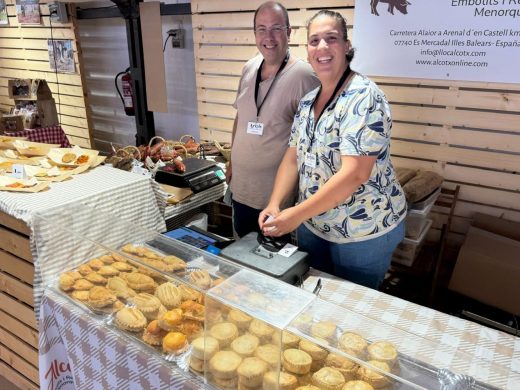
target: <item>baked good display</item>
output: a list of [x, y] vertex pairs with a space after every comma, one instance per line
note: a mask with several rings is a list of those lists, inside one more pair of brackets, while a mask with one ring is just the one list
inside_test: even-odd
[[124, 307], [116, 313], [114, 322], [117, 327], [123, 330], [133, 332], [137, 332], [141, 331], [145, 328], [147, 324], [147, 320], [143, 313], [136, 308], [130, 307]]
[[291, 390], [295, 389], [298, 385], [297, 377], [289, 373], [273, 371], [270, 371], [264, 374], [262, 385], [263, 390]]
[[89, 290], [75, 290], [71, 292], [71, 296], [72, 298], [82, 302], [87, 302], [89, 297]]
[[120, 272], [119, 270], [114, 267], [110, 265], [102, 265], [97, 272], [101, 275], [107, 277], [117, 276]]
[[360, 380], [352, 380], [354, 381], [350, 381], [346, 382], [342, 389], [343, 390], [374, 390], [374, 389], [371, 385], [364, 381]]
[[179, 287], [181, 294], [182, 300], [184, 301], [188, 300], [200, 303], [203, 299], [203, 295], [201, 293], [194, 289], [186, 285], [182, 284]]
[[95, 308], [101, 308], [105, 307], [110, 306], [117, 301], [116, 295], [110, 290], [105, 287], [99, 286], [94, 286], [89, 290], [88, 301], [87, 301], [89, 305]]
[[84, 276], [85, 279], [94, 284], [103, 285], [104, 285], [107, 283], [107, 279], [103, 276], [96, 272], [92, 272]]
[[232, 341], [230, 346], [231, 350], [238, 354], [242, 357], [249, 357], [253, 356], [254, 352], [259, 345], [259, 338], [251, 334], [245, 334], [238, 337]]
[[206, 270], [196, 270], [192, 272], [191, 272], [189, 276], [189, 280], [194, 284], [200, 288], [206, 290], [210, 288], [212, 284], [212, 279], [208, 271]]
[[224, 322], [213, 325], [210, 330], [210, 335], [219, 341], [219, 345], [221, 349], [226, 347], [230, 345], [233, 340], [238, 336], [238, 329], [235, 324], [227, 322]]
[[143, 274], [139, 272], [133, 272], [131, 273], [124, 273], [120, 275], [127, 283], [129, 287], [137, 292], [147, 292], [154, 291], [157, 286], [156, 282], [149, 276]]
[[152, 320], [157, 318], [158, 313], [161, 306], [161, 301], [155, 296], [151, 294], [147, 293], [140, 293], [129, 299], [145, 316], [148, 320]]
[[112, 263], [111, 266], [120, 272], [131, 272], [135, 270], [135, 267], [125, 262], [120, 261], [116, 261]]
[[218, 340], [209, 336], [204, 337], [199, 337], [192, 341], [192, 354], [191, 356], [201, 360], [209, 360], [219, 349], [219, 344]]
[[172, 309], [177, 307], [181, 304], [181, 300], [182, 296], [181, 291], [178, 286], [171, 283], [163, 283], [157, 287], [155, 291], [155, 295], [160, 301], [167, 309]]
[[183, 333], [179, 332], [168, 332], [164, 337], [162, 341], [162, 346], [163, 352], [168, 353], [178, 353], [183, 352], [184, 348], [188, 345], [187, 338]]
[[96, 271], [100, 269], [100, 268], [104, 266], [104, 263], [100, 260], [97, 258], [93, 258], [95, 259], [91, 259], [87, 264], [92, 270]]
[[368, 355], [370, 360], [375, 360], [384, 362], [388, 364], [390, 368], [394, 367], [398, 360], [398, 355], [397, 350], [393, 344], [389, 342], [385, 341], [379, 341], [373, 343], [368, 346]]
[[106, 287], [113, 291], [118, 298], [126, 300], [131, 297], [135, 296], [136, 292], [130, 288], [125, 280], [118, 276], [116, 276], [108, 279]]
[[75, 282], [79, 279], [81, 278], [81, 274], [78, 273], [80, 277], [77, 277], [69, 272], [67, 272], [60, 275], [58, 283], [59, 283], [59, 288], [64, 291], [70, 291], [74, 289], [73, 287]]
[[252, 387], [260, 386], [262, 383], [264, 374], [268, 369], [268, 365], [262, 360], [256, 357], [248, 357], [243, 359], [241, 363], [237, 369], [238, 378], [238, 382], [242, 384], [243, 386]]
[[284, 350], [290, 348], [298, 348], [300, 338], [292, 333], [287, 331], [284, 331], [280, 332], [274, 332], [272, 336], [272, 343], [275, 344], [280, 344], [281, 342], [281, 348]]
[[330, 367], [323, 367], [312, 375], [312, 384], [324, 390], [341, 390], [341, 389], [345, 383], [345, 380], [341, 372], [334, 368]]
[[203, 332], [203, 322], [187, 319], [183, 319], [177, 327], [178, 327], [179, 331], [180, 331], [187, 336], [189, 342], [195, 338], [200, 336]]
[[360, 335], [356, 333], [352, 332], [345, 332], [339, 337], [338, 344], [339, 349], [345, 352], [350, 355], [363, 359], [365, 358], [368, 344], [366, 340]]
[[172, 272], [173, 272], [181, 276], [185, 274], [186, 272], [187, 267], [187, 263], [183, 260], [176, 256], [170, 255], [163, 257], [163, 261], [170, 266], [171, 266]]
[[305, 374], [309, 372], [312, 364], [312, 359], [310, 355], [302, 350], [296, 349], [290, 349], [284, 350], [282, 357], [283, 357], [282, 361], [283, 367], [288, 372], [296, 374]]
[[194, 301], [187, 300], [181, 303], [180, 307], [183, 311], [183, 318], [190, 319], [202, 322], [204, 322], [205, 306], [201, 304]]
[[242, 359], [239, 355], [232, 351], [218, 351], [209, 361], [209, 368], [211, 372], [215, 378], [226, 379], [230, 379], [237, 378], [237, 370], [241, 363]]
[[322, 362], [324, 361], [328, 354], [327, 350], [308, 340], [302, 338], [299, 342], [299, 350], [300, 348], [303, 352], [304, 351], [310, 355], [313, 361], [317, 361]]
[[77, 279], [74, 283], [72, 287], [75, 290], [90, 290], [93, 286], [94, 288], [94, 284], [85, 279], [81, 278], [83, 279]]
[[[375, 389], [385, 388], [391, 385], [392, 383], [390, 379], [379, 372], [371, 369], [369, 367], [361, 366], [358, 371], [358, 377], [369, 384]], [[384, 362], [373, 360], [366, 362], [382, 371], [386, 372], [390, 372], [390, 368], [388, 364]]]

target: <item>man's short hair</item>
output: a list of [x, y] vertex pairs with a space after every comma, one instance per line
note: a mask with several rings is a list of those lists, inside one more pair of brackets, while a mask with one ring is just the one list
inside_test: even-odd
[[258, 12], [264, 8], [270, 7], [274, 9], [278, 8], [282, 11], [285, 21], [285, 26], [290, 27], [288, 12], [286, 8], [281, 3], [272, 1], [268, 1], [263, 3], [256, 9], [254, 16], [254, 29], [256, 29], [256, 19]]

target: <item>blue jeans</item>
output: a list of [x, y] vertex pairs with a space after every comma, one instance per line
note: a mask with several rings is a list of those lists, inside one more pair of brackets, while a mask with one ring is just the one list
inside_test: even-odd
[[248, 206], [234, 200], [232, 201], [233, 213], [233, 226], [235, 231], [239, 237], [243, 237], [249, 233], [253, 231], [260, 232], [260, 228], [258, 222], [259, 215], [262, 210], [259, 210]]
[[389, 232], [376, 238], [363, 241], [339, 244], [322, 239], [314, 234], [302, 224], [297, 231], [298, 246], [303, 251], [309, 253], [312, 267], [336, 276], [373, 289], [378, 289], [389, 267], [394, 250], [404, 237], [405, 224], [403, 220], [399, 225]]

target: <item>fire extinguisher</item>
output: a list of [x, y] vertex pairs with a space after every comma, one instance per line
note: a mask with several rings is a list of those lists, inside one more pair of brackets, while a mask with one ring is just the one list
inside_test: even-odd
[[[115, 86], [123, 104], [126, 115], [131, 116], [135, 115], [134, 101], [134, 97], [132, 85], [132, 78], [130, 72], [129, 73], [130, 68], [128, 68], [124, 71], [118, 73], [115, 78]], [[119, 88], [118, 83], [118, 79], [121, 75], [122, 95]]]

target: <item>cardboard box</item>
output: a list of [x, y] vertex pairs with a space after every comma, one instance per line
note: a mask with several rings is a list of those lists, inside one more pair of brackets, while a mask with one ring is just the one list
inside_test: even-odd
[[[465, 241], [459, 253], [455, 267], [449, 285], [449, 289], [457, 292], [486, 304], [516, 315], [520, 315], [520, 241], [471, 226], [467, 234]], [[518, 231], [520, 224], [512, 222]]]

